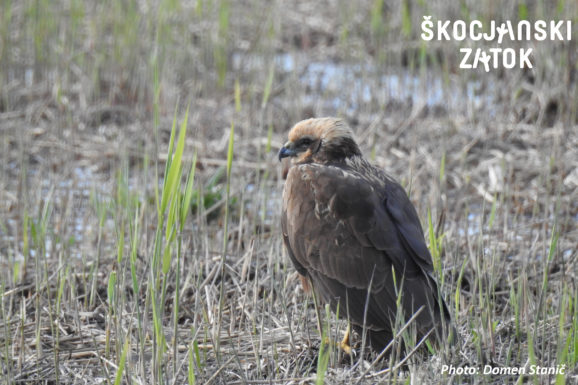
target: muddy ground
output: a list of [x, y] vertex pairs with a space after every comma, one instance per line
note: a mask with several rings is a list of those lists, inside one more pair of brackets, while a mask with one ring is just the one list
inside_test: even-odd
[[[436, 273], [460, 336], [459, 346], [411, 356], [404, 367], [396, 365], [403, 357], [372, 364], [372, 356], [347, 357], [333, 348], [324, 383], [346, 384], [361, 377], [362, 383], [503, 383], [507, 382], [572, 383], [577, 379], [578, 148], [576, 40], [549, 44], [533, 42], [535, 69], [460, 70], [458, 41], [423, 43], [419, 26], [425, 13], [446, 20], [472, 18], [517, 20], [524, 8], [528, 20], [577, 18], [576, 6], [568, 3], [551, 10], [529, 2], [498, 10], [491, 0], [465, 5], [459, 13], [442, 1], [429, 6], [385, 1], [356, 7], [344, 2], [298, 2], [293, 8], [273, 1], [269, 8], [258, 2], [164, 2], [98, 5], [61, 0], [51, 5], [36, 1], [0, 5], [4, 19], [0, 35], [0, 287], [3, 293], [0, 353], [5, 383], [146, 383], [314, 383], [318, 377], [319, 335], [312, 298], [302, 291], [282, 245], [279, 223], [282, 177], [276, 154], [293, 123], [312, 116], [340, 116], [350, 124], [364, 153], [406, 187], [420, 215], [430, 249], [441, 258], [442, 268]], [[189, 167], [196, 153], [194, 192], [189, 215], [172, 248], [168, 270], [159, 275], [164, 295], [158, 303], [153, 261], [158, 223], [157, 198], [162, 184], [172, 123], [181, 123], [189, 109], [184, 161]], [[519, 375], [499, 374], [454, 375], [442, 372], [442, 365], [503, 368], [539, 366], [564, 369], [562, 374]], [[227, 199], [227, 154], [232, 126], [234, 130], [234, 153]], [[330, 332], [338, 338], [344, 331], [344, 321], [329, 317]], [[511, 42], [515, 48], [528, 42]]]

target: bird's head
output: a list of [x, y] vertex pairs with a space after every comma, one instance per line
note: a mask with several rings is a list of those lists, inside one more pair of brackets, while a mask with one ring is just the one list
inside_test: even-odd
[[317, 162], [321, 163], [339, 161], [355, 155], [361, 155], [359, 148], [355, 141], [351, 130], [343, 120], [336, 118], [327, 117], [329, 118], [313, 118], [302, 121], [298, 123], [290, 130], [287, 141], [280, 150], [278, 155], [280, 160], [287, 157], [291, 157], [292, 163], [296, 164], [312, 162]]

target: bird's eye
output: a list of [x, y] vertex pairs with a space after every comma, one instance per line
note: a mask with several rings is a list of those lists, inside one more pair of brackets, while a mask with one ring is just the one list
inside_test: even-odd
[[313, 141], [309, 138], [302, 138], [300, 142], [301, 146], [309, 146], [312, 142]]

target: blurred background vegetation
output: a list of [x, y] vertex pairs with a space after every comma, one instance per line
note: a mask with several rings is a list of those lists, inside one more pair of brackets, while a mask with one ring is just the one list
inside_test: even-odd
[[[355, 4], [345, 1], [301, 2], [288, 6], [282, 2], [201, 0], [195, 1], [160, 0], [156, 1], [17, 1], [3, 0], [0, 28], [0, 111], [16, 110], [24, 101], [23, 89], [35, 85], [36, 92], [49, 95], [59, 110], [84, 109], [103, 104], [125, 107], [141, 116], [159, 115], [174, 108], [178, 99], [184, 104], [200, 99], [208, 100], [231, 101], [235, 83], [239, 85], [243, 101], [258, 115], [270, 97], [286, 97], [300, 87], [314, 86], [302, 78], [311, 62], [331, 67], [337, 63], [364, 64], [351, 70], [367, 81], [382, 81], [381, 88], [393, 87], [383, 76], [401, 73], [424, 76], [433, 72], [443, 82], [438, 87], [448, 94], [456, 92], [449, 84], [459, 79], [480, 79], [488, 88], [501, 88], [500, 97], [510, 104], [522, 98], [539, 105], [529, 105], [540, 115], [540, 109], [554, 110], [570, 119], [576, 119], [575, 104], [576, 38], [566, 42], [518, 42], [519, 46], [533, 49], [534, 70], [520, 71], [493, 70], [490, 75], [481, 70], [459, 70], [460, 47], [487, 48], [496, 46], [495, 42], [424, 41], [420, 38], [423, 15], [431, 15], [433, 20], [480, 20], [487, 30], [492, 19], [499, 23], [509, 20], [515, 25], [520, 20], [576, 20], [578, 6], [572, 1], [529, 1], [498, 2], [493, 0], [449, 2], [404, 1], [398, 2], [378, 0]], [[551, 88], [542, 101], [533, 101], [533, 88]], [[308, 106], [293, 106], [297, 111], [288, 110], [290, 122]], [[538, 118], [527, 110], [521, 118], [533, 122]], [[338, 83], [336, 88], [344, 99], [348, 93]], [[516, 42], [503, 46], [517, 48]]]

